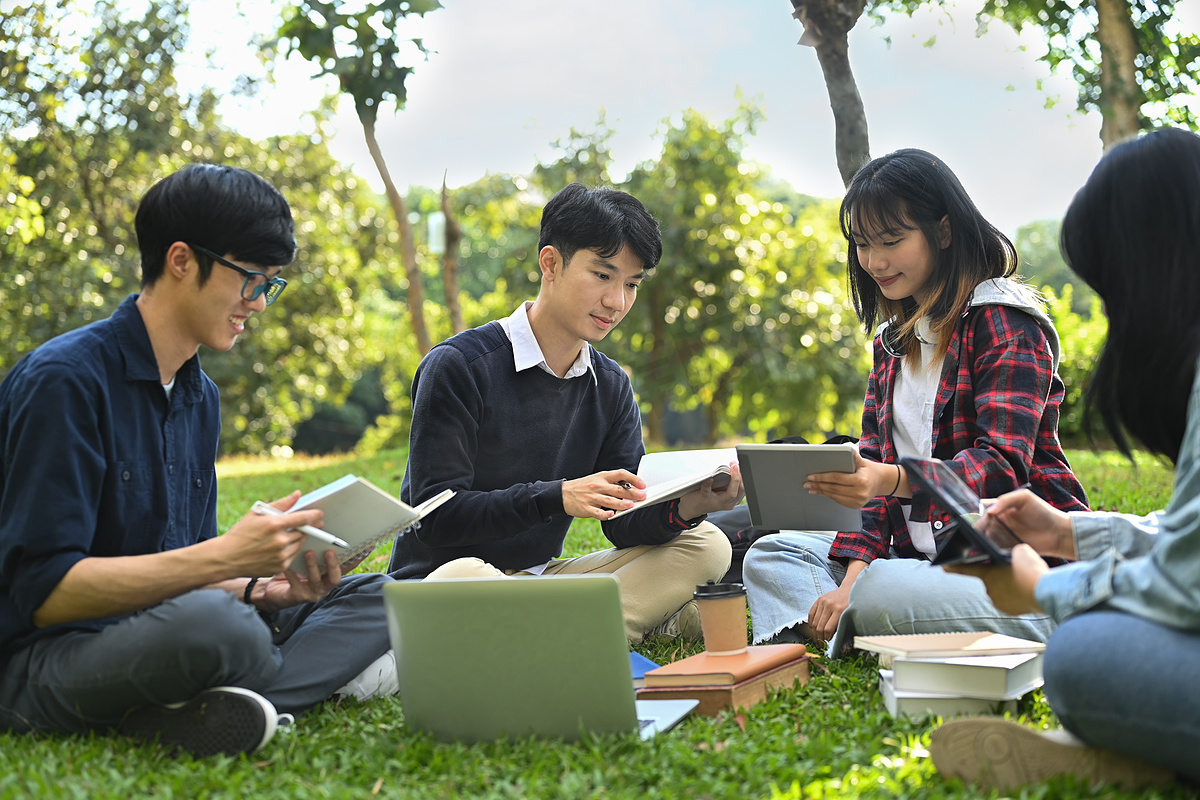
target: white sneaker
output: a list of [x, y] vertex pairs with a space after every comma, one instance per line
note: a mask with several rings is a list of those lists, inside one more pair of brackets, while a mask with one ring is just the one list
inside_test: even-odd
[[1173, 774], [1164, 768], [1124, 755], [1088, 746], [1065, 730], [1036, 731], [1005, 719], [981, 717], [959, 719], [945, 723], [932, 732], [930, 751], [935, 767], [944, 778], [957, 778], [980, 787], [1009, 791], [1059, 775], [1074, 775], [1087, 780], [1094, 785], [1101, 782], [1116, 783], [1127, 789], [1167, 785], [1173, 781]]
[[700, 641], [703, 637], [698, 606], [694, 599], [688, 601], [677, 611], [666, 620], [645, 635], [650, 636], [660, 636], [695, 641]]
[[392, 696], [398, 692], [398, 677], [394, 650], [389, 649], [336, 692], [334, 696], [350, 696], [362, 701], [378, 697]]
[[222, 753], [232, 755], [255, 752], [269, 742], [274, 735], [280, 716], [268, 700], [255, 692], [238, 687], [224, 686], [204, 690], [188, 701], [169, 705], [150, 705], [134, 709], [128, 713], [117, 729], [124, 735], [141, 740], [156, 741], [173, 750], [183, 750], [198, 758], [206, 757]]

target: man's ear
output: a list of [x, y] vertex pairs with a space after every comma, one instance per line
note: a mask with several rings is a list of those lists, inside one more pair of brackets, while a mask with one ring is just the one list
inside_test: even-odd
[[171, 244], [166, 253], [163, 274], [169, 274], [179, 280], [183, 280], [188, 276], [189, 272], [198, 268], [194, 253], [187, 244], [178, 241]]
[[543, 282], [553, 282], [561, 273], [565, 265], [560, 252], [553, 245], [548, 245], [540, 249], [538, 261], [542, 276]]
[[948, 215], [946, 215], [938, 222], [938, 231], [939, 245], [941, 249], [945, 249], [950, 246], [952, 239], [952, 234], [950, 222]]

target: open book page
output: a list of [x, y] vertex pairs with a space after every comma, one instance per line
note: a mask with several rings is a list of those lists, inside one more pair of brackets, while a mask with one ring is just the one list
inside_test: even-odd
[[676, 481], [682, 478], [702, 473], [710, 474], [719, 467], [727, 467], [731, 462], [736, 463], [738, 459], [736, 448], [715, 448], [707, 449], [656, 452], [643, 454], [636, 472], [650, 486]]
[[637, 474], [647, 482], [647, 497], [630, 508], [614, 514], [613, 519], [647, 506], [654, 505], [680, 497], [698, 488], [709, 478], [714, 478], [713, 488], [718, 490], [727, 486], [731, 477], [730, 462], [737, 462], [736, 451], [732, 448], [648, 453], [642, 457]]
[[401, 531], [417, 525], [422, 518], [454, 495], [453, 490], [446, 490], [414, 508], [364, 479], [351, 475], [346, 476], [301, 497], [292, 510], [319, 508], [325, 513], [321, 529], [346, 541], [349, 548], [336, 547], [313, 537], [308, 537], [290, 568], [302, 574], [306, 572], [304, 554], [310, 550], [318, 553], [318, 561], [324, 573], [323, 551], [331, 549], [337, 553], [339, 562], [344, 566], [369, 552]]

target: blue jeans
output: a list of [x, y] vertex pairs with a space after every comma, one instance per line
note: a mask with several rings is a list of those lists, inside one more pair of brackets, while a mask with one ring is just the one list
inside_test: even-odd
[[112, 728], [134, 707], [182, 702], [213, 686], [232, 685], [261, 692], [279, 711], [298, 714], [325, 700], [390, 647], [381, 590], [390, 578], [376, 573], [346, 577], [326, 598], [269, 615], [271, 627], [249, 606], [222, 589], [196, 590], [145, 610], [98, 631], [72, 631], [39, 640], [13, 654], [0, 673], [0, 730], [79, 732]]
[[1166, 767], [1195, 781], [1200, 780], [1200, 698], [1195, 671], [1200, 661], [1200, 633], [1166, 627], [1140, 617], [1115, 611], [1098, 610], [1081, 613], [1062, 622], [1047, 644], [1044, 666], [1046, 699], [1065, 727], [1089, 745], [1134, 756]]
[[[860, 574], [850, 592], [849, 604], [830, 643], [829, 654], [836, 655], [858, 635], [870, 635], [967, 631], [992, 631], [1043, 642], [1053, 630], [1053, 622], [1045, 615], [1008, 616], [994, 607], [980, 579], [953, 574], [920, 559], [895, 557], [875, 560]], [[822, 595], [838, 587], [846, 576], [846, 567], [828, 556], [834, 536], [787, 530], [755, 540], [744, 559], [743, 572], [755, 643], [765, 641], [785, 629], [806, 621], [813, 603]]]

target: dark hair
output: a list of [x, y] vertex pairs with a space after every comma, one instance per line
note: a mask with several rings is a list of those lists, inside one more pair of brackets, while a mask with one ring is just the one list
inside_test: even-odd
[[1200, 137], [1186, 130], [1162, 128], [1116, 146], [1104, 156], [1068, 207], [1061, 229], [1061, 247], [1066, 262], [1104, 301], [1109, 331], [1085, 394], [1085, 424], [1091, 433], [1093, 410], [1098, 412], [1118, 448], [1129, 456], [1131, 436], [1152, 452], [1177, 460], [1186, 425], [1188, 404], [1200, 349], [1200, 316], [1197, 312], [1200, 283]]
[[[142, 198], [135, 216], [135, 228], [141, 257], [142, 287], [153, 285], [161, 275], [169, 246], [178, 241], [198, 245], [221, 255], [231, 255], [238, 260], [263, 267], [291, 264], [295, 254], [294, 225], [289, 205], [280, 192], [261, 177], [240, 168], [208, 164], [194, 164], [186, 167], [159, 181]], [[211, 274], [212, 260], [197, 252], [201, 283]]]
[[[919, 350], [913, 329], [918, 318], [927, 314], [941, 350], [945, 349], [975, 286], [988, 279], [1011, 276], [1016, 270], [1018, 257], [1011, 241], [983, 217], [954, 173], [938, 157], [919, 149], [902, 149], [870, 161], [853, 178], [840, 207], [841, 230], [849, 243], [847, 274], [856, 311], [869, 334], [880, 316], [897, 321], [887, 333], [896, 349], [914, 357]], [[857, 226], [858, 232], [893, 233], [903, 230], [920, 230], [934, 256], [926, 300], [920, 308], [911, 297], [899, 302], [885, 299], [874, 280], [859, 263], [853, 237]], [[941, 248], [939, 226], [944, 217], [950, 222], [950, 246]]]
[[589, 188], [579, 183], [572, 183], [554, 195], [543, 209], [538, 249], [554, 245], [567, 263], [577, 251], [584, 249], [595, 250], [602, 258], [611, 258], [626, 245], [642, 263], [645, 271], [652, 271], [661, 259], [662, 243], [658, 223], [641, 202], [631, 195], [608, 187]]

